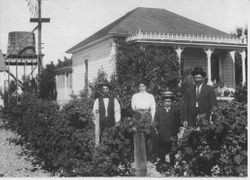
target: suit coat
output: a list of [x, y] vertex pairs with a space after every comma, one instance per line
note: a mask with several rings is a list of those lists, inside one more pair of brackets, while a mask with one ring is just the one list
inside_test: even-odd
[[164, 142], [166, 142], [170, 140], [170, 138], [177, 135], [180, 125], [180, 114], [178, 110], [177, 112], [177, 109], [173, 107], [172, 106], [168, 112], [166, 112], [166, 110], [162, 107], [158, 109], [157, 109], [155, 117], [156, 129], [157, 127], [159, 137], [159, 141]]
[[[195, 126], [196, 124], [196, 120], [197, 112], [196, 103], [197, 99], [196, 94], [196, 86], [189, 86], [191, 87], [187, 88], [184, 94], [184, 98], [183, 117], [183, 121], [187, 121], [190, 127], [191, 126]], [[207, 85], [203, 83], [203, 84], [200, 91], [198, 101], [199, 106], [198, 109], [198, 113], [204, 113], [206, 114], [206, 118], [209, 118], [211, 111], [212, 107], [217, 105], [216, 99], [216, 95], [214, 90], [212, 86]]]

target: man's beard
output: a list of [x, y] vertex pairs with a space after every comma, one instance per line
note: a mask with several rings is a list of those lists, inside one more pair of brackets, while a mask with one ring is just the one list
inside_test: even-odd
[[103, 93], [103, 97], [106, 98], [110, 97], [109, 96], [109, 93]]
[[200, 85], [204, 82], [202, 81], [198, 81], [200, 82], [195, 82], [196, 85]]

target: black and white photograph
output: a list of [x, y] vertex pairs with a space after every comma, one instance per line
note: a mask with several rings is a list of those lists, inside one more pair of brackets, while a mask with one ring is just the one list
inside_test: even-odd
[[249, 0], [0, 0], [0, 177], [5, 178], [98, 178], [110, 177], [123, 178], [245, 178], [249, 177], [248, 138], [248, 13]]

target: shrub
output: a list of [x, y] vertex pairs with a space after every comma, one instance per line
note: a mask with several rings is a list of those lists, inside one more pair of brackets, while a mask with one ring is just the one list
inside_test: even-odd
[[189, 128], [184, 130], [184, 134], [179, 140], [175, 137], [174, 141], [174, 146], [172, 151], [175, 155], [176, 159], [176, 163], [174, 169], [167, 169], [175, 176], [246, 176], [247, 174], [247, 107], [235, 101], [231, 102], [225, 101], [219, 102], [218, 107], [213, 109], [212, 114], [212, 123], [205, 119], [205, 116], [201, 115], [198, 119], [199, 124], [199, 128]]
[[247, 102], [247, 91], [248, 93], [247, 86], [247, 82], [246, 84], [242, 86], [242, 84], [241, 84], [236, 88], [235, 97], [236, 101], [246, 104]]
[[32, 164], [42, 166], [42, 168], [52, 173], [58, 174], [60, 176], [115, 176], [119, 175], [123, 176], [132, 174], [132, 169], [130, 165], [132, 160], [131, 136], [128, 129], [129, 126], [127, 120], [118, 126], [106, 130], [102, 136], [102, 145], [98, 148], [94, 148], [94, 125], [92, 119], [92, 109], [93, 99], [86, 97], [72, 100], [60, 110], [57, 104], [49, 101], [41, 100], [30, 94], [24, 94], [19, 105], [13, 105], [14, 109], [6, 110], [6, 127], [13, 129], [20, 135], [20, 139], [12, 139], [12, 142], [22, 145], [27, 149], [27, 153], [35, 158]]
[[40, 78], [39, 88], [39, 92], [40, 98], [45, 99], [52, 100], [56, 100], [57, 95], [56, 88], [56, 82], [55, 78], [56, 74], [55, 70], [55, 66], [52, 61], [51, 64], [46, 65], [46, 68], [44, 69], [43, 70], [39, 78]]

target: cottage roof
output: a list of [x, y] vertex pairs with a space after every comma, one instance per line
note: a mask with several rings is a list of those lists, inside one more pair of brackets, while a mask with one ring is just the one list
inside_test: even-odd
[[179, 15], [164, 9], [138, 7], [138, 8], [134, 9], [107, 26], [95, 33], [91, 36], [82, 41], [65, 52], [70, 53], [76, 49], [98, 39], [103, 37], [107, 35], [116, 36], [127, 36], [136, 32], [140, 29], [143, 32], [178, 34], [182, 34], [215, 36], [231, 37], [231, 35], [222, 31], [216, 29], [200, 23]]

